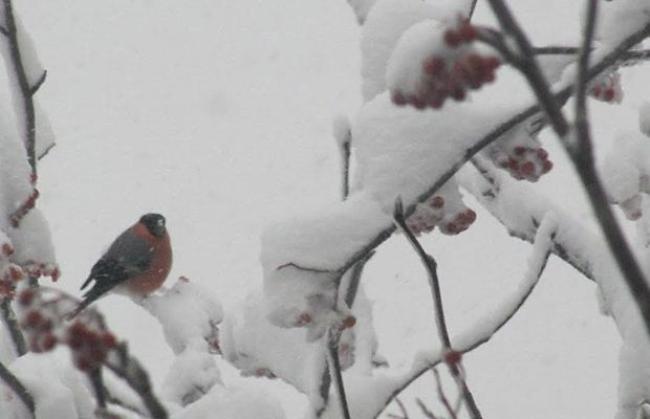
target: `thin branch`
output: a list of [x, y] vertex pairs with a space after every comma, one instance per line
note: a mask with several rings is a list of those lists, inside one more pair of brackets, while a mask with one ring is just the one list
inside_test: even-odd
[[351, 419], [348, 403], [346, 395], [338, 353], [338, 348], [340, 336], [340, 332], [333, 331], [331, 327], [327, 334], [327, 340], [328, 360], [329, 370], [332, 376], [339, 399], [341, 410], [341, 414], [344, 419]]
[[451, 344], [447, 327], [437, 272], [437, 265], [433, 257], [427, 254], [415, 236], [410, 230], [407, 225], [404, 216], [403, 205], [399, 197], [395, 204], [394, 211], [394, 221], [412, 246], [421, 260], [428, 274], [429, 284], [432, 291], [434, 312], [439, 338], [445, 351], [451, 350]]
[[[430, 410], [420, 398], [416, 398], [416, 403], [425, 417], [429, 419], [438, 419], [436, 415]], [[456, 419], [456, 418], [452, 416], [451, 419]]]
[[88, 377], [94, 392], [98, 405], [100, 409], [105, 409], [107, 397], [105, 388], [102, 377], [102, 373], [101, 368], [97, 368], [88, 372]]
[[[468, 339], [460, 337], [456, 340], [465, 344], [455, 349], [461, 353], [468, 353], [487, 342], [504, 326], [510, 321], [528, 299], [537, 285], [546, 266], [550, 253], [550, 246], [547, 240], [553, 238], [557, 227], [550, 218], [545, 217], [537, 232], [533, 246], [532, 259], [528, 264], [528, 268], [524, 281], [514, 295], [507, 299], [508, 303], [508, 310], [500, 310], [494, 319], [494, 323], [488, 326], [482, 325], [481, 329], [475, 331], [471, 330], [467, 332]], [[383, 408], [378, 411], [374, 417], [377, 418], [388, 405], [405, 389], [417, 379], [432, 368], [444, 362], [445, 353], [441, 352], [423, 365], [417, 367], [406, 376], [402, 382], [386, 399]]]
[[151, 415], [155, 419], [168, 419], [168, 414], [164, 407], [153, 393], [148, 373], [136, 359], [129, 355], [125, 344], [120, 344], [116, 350], [116, 356], [108, 358], [103, 364], [119, 377], [125, 380], [128, 385], [139, 395], [143, 403]]
[[[407, 219], [415, 210], [417, 204], [423, 202], [432, 196], [466, 163], [481, 150], [500, 138], [507, 132], [522, 122], [543, 110], [537, 103], [522, 110], [518, 113], [504, 121], [491, 131], [478, 140], [475, 144], [468, 148], [460, 159], [452, 164], [428, 189], [421, 194], [409, 205], [404, 210]], [[588, 75], [590, 80], [594, 78], [607, 69], [618, 62], [627, 50], [643, 40], [650, 32], [650, 25], [647, 25], [624, 39], [612, 50], [590, 68]], [[345, 271], [390, 237], [395, 230], [395, 226], [391, 224], [381, 231], [364, 246], [349, 257], [337, 271]], [[573, 86], [569, 85], [554, 94], [555, 100], [560, 103], [567, 102], [573, 91]]]
[[350, 279], [347, 286], [345, 293], [344, 301], [348, 308], [352, 309], [357, 294], [360, 281], [365, 266], [370, 259], [374, 256], [375, 252], [371, 251], [361, 260], [354, 265], [351, 270], [350, 275]]
[[477, 4], [477, 0], [472, 0], [467, 16], [467, 19], [470, 20], [473, 16]]
[[569, 132], [569, 125], [562, 115], [560, 108], [559, 103], [552, 93], [547, 81], [544, 76], [535, 59], [533, 48], [524, 32], [519, 26], [512, 15], [509, 9], [502, 0], [488, 0], [496, 16], [504, 31], [514, 39], [519, 50], [518, 53], [519, 59], [518, 63], [521, 70], [526, 76], [542, 106], [542, 109], [546, 112], [553, 127], [560, 137], [564, 137]]
[[457, 419], [457, 415], [456, 411], [452, 407], [449, 401], [444, 392], [440, 376], [436, 368], [431, 368], [435, 379], [438, 396], [441, 402], [444, 406], [450, 416], [451, 419]]
[[11, 299], [8, 297], [3, 297], [0, 303], [0, 312], [1, 312], [3, 321], [11, 337], [17, 355], [21, 356], [27, 353], [27, 346], [23, 334], [17, 321], [15, 313], [11, 306]]
[[32, 178], [36, 179], [37, 169], [36, 149], [35, 112], [32, 91], [27, 75], [20, 48], [17, 31], [17, 27], [13, 9], [12, 0], [2, 0], [4, 7], [4, 14], [5, 18], [4, 27], [6, 31], [4, 34], [8, 40], [14, 74], [18, 82], [22, 99], [25, 120], [23, 121], [26, 138], [24, 140], [28, 159], [32, 172]]
[[[569, 125], [561, 110], [558, 102], [550, 99], [553, 95], [534, 59], [533, 50], [525, 35], [502, 0], [488, 0], [504, 30], [513, 36], [521, 52], [522, 56], [530, 65], [523, 74], [528, 80], [542, 107], [549, 117], [551, 125], [558, 136], [572, 160], [575, 168], [587, 192], [593, 210], [606, 239], [608, 246], [618, 265], [624, 280], [643, 318], [646, 329], [650, 335], [650, 288], [640, 267], [629, 246], [608, 202], [606, 193], [595, 166], [589, 133], [583, 126], [587, 123], [582, 121], [582, 131], [578, 132], [576, 148], [569, 137]], [[650, 23], [635, 34], [640, 34], [643, 40], [650, 32]], [[584, 67], [580, 81], [584, 83], [589, 79], [588, 73]], [[581, 53], [582, 59], [588, 59], [589, 47], [587, 46]], [[591, 40], [590, 37], [583, 42], [589, 46]], [[586, 27], [593, 33], [593, 28]]]
[[587, 8], [586, 21], [583, 38], [583, 43], [580, 50], [578, 61], [578, 68], [575, 86], [575, 124], [576, 136], [581, 144], [590, 151], [591, 147], [590, 130], [587, 112], [587, 74], [591, 49], [591, 45], [595, 30], [598, 6], [598, 0], [587, 0]]
[[308, 267], [302, 266], [298, 264], [291, 262], [290, 262], [277, 266], [276, 270], [280, 270], [288, 268], [294, 268], [298, 270], [316, 273], [324, 273], [335, 274], [339, 272], [338, 270], [332, 270], [320, 268]]
[[[404, 216], [402, 201], [398, 198], [395, 204], [394, 213], [394, 218], [395, 222], [408, 240], [420, 258], [424, 266], [428, 273], [429, 284], [432, 291], [435, 315], [439, 337], [445, 354], [449, 354], [453, 351], [446, 324], [441, 293], [437, 273], [437, 265], [433, 257], [426, 253], [417, 239], [407, 226]], [[473, 395], [463, 377], [461, 373], [457, 362], [447, 362], [451, 374], [461, 390], [466, 405], [473, 419], [481, 419], [482, 416]]]
[[16, 376], [1, 362], [0, 363], [0, 379], [2, 379], [8, 387], [12, 389], [13, 391], [20, 399], [31, 413], [31, 416], [34, 417], [35, 409], [35, 403], [33, 397]]
[[403, 415], [404, 419], [409, 419], [409, 416], [406, 408], [404, 404], [399, 398], [395, 398], [395, 401]]

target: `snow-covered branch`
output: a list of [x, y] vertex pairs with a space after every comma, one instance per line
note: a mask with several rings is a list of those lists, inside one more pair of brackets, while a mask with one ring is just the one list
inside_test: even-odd
[[33, 397], [17, 377], [8, 369], [5, 366], [1, 361], [0, 363], [0, 380], [4, 382], [18, 397], [22, 401], [29, 411], [33, 414], [35, 410], [35, 405]]

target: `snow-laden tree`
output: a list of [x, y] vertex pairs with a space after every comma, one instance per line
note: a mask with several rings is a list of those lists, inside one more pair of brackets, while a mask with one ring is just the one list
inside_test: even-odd
[[[476, 0], [349, 0], [361, 26], [362, 104], [355, 116], [336, 118], [333, 132], [341, 154], [341, 201], [279, 221], [262, 233], [263, 290], [249, 295], [238, 308], [225, 312], [211, 292], [185, 278], [148, 298], [133, 300], [161, 322], [167, 343], [176, 357], [157, 393], [146, 371], [97, 311], [89, 309], [72, 321], [67, 316], [78, 300], [39, 281], [40, 276], [59, 277], [46, 221], [37, 206], [37, 161], [53, 146], [53, 137], [35, 96], [46, 75], [10, 1], [3, 0], [0, 16], [0, 43], [11, 94], [0, 122], [0, 294], [4, 328], [0, 337], [0, 412], [10, 418], [154, 417], [159, 418], [283, 418], [277, 401], [223, 384], [215, 359], [220, 356], [252, 379], [281, 379], [306, 395], [310, 406], [304, 417], [374, 419], [394, 400], [407, 418], [409, 414], [396, 397], [424, 372], [433, 371], [443, 412], [436, 412], [419, 400], [420, 414], [429, 417], [481, 417], [481, 397], [470, 389], [462, 355], [484, 344], [514, 316], [534, 290], [550, 256], [560, 258], [598, 286], [603, 312], [612, 317], [621, 336], [618, 419], [633, 419], [643, 414], [650, 392], [650, 287], [646, 278], [650, 234], [647, 195], [650, 191], [650, 104], [639, 108], [639, 126], [625, 127], [601, 166], [596, 164], [588, 108], [589, 98], [615, 105], [624, 101], [623, 66], [642, 65], [650, 54], [639, 45], [650, 35], [650, 0], [586, 0], [579, 46], [534, 46], [504, 0], [487, 0], [499, 27], [479, 26], [472, 21]], [[424, 234], [458, 235], [472, 227], [477, 215], [463, 200], [470, 193], [512, 236], [532, 243], [526, 273], [517, 289], [504, 290], [494, 310], [465, 330], [449, 330], [444, 315], [455, 307], [445, 307], [435, 260], [418, 240]], [[378, 352], [371, 306], [363, 286], [363, 270], [381, 244], [393, 236], [409, 242], [425, 267], [434, 307], [431, 319], [440, 341], [419, 353], [407, 369], [394, 368]], [[552, 157], [540, 143], [539, 134], [543, 129], [554, 131], [584, 186], [600, 229], [596, 231], [537, 191], [534, 182], [553, 169]], [[637, 240], [628, 240], [614, 214], [617, 206], [637, 229]], [[58, 354], [69, 351], [71, 361], [61, 364]]]

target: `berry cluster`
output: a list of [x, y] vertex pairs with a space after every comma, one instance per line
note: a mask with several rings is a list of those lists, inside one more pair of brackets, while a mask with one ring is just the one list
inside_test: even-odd
[[68, 345], [72, 351], [74, 363], [77, 368], [83, 371], [90, 371], [98, 368], [104, 361], [109, 351], [116, 348], [117, 344], [117, 340], [113, 334], [107, 331], [92, 327], [79, 321], [75, 321], [67, 330], [65, 337]]
[[623, 98], [623, 92], [620, 78], [620, 74], [617, 70], [606, 74], [595, 80], [590, 87], [589, 94], [596, 99], [608, 103], [620, 103]]
[[64, 320], [70, 309], [76, 302], [57, 291], [50, 290], [54, 295], [45, 298], [41, 289], [28, 288], [21, 291], [17, 298], [21, 311], [21, 324], [29, 343], [30, 349], [34, 352], [44, 352], [52, 350], [59, 344], [65, 344], [71, 349], [74, 363], [76, 367], [85, 372], [98, 368], [111, 350], [117, 347], [117, 341], [114, 335], [107, 330], [98, 314], [91, 311], [84, 312], [71, 324], [67, 324]]
[[415, 212], [405, 221], [410, 231], [417, 235], [430, 232], [437, 226], [443, 234], [450, 235], [456, 235], [466, 230], [476, 219], [476, 213], [464, 205], [456, 184], [452, 181], [448, 181], [436, 194], [423, 203], [417, 205]]
[[13, 297], [16, 285], [24, 276], [23, 271], [19, 266], [10, 262], [10, 257], [15, 251], [8, 238], [4, 237], [5, 241], [0, 246], [0, 297]]
[[479, 89], [482, 85], [494, 81], [496, 69], [500, 66], [500, 60], [495, 56], [484, 56], [480, 54], [473, 48], [472, 44], [477, 35], [477, 29], [467, 21], [463, 21], [455, 28], [446, 30], [442, 35], [444, 42], [435, 52], [424, 59], [421, 64], [418, 86], [414, 91], [409, 92], [397, 87], [391, 89], [392, 102], [399, 106], [410, 105], [418, 109], [430, 108], [437, 109], [443, 106], [446, 100], [450, 98], [456, 101], [463, 101], [467, 95], [467, 91]]
[[549, 172], [553, 168], [553, 163], [549, 160], [547, 151], [542, 147], [537, 139], [527, 131], [526, 127], [522, 125], [514, 130], [506, 137], [496, 142], [488, 148], [487, 154], [491, 161], [498, 167], [508, 171], [511, 176], [518, 180], [526, 180], [531, 182], [535, 182], [543, 175]]

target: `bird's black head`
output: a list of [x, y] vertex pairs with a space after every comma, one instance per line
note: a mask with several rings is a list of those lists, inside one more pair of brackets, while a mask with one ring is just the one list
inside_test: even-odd
[[156, 213], [149, 213], [144, 215], [140, 218], [140, 222], [145, 225], [148, 231], [153, 235], [157, 237], [161, 237], [165, 234], [166, 230], [165, 224], [166, 222], [165, 218], [161, 215]]

